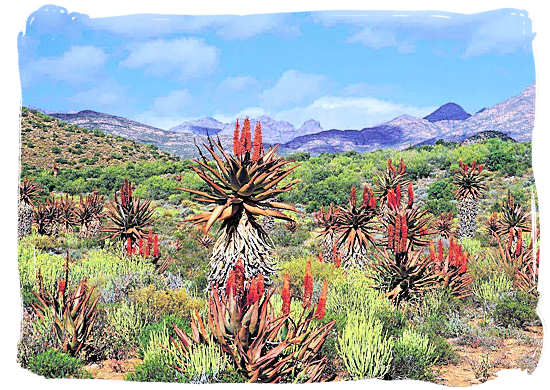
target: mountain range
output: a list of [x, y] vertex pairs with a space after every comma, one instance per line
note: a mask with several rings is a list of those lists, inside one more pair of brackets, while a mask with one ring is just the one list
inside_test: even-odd
[[[457, 103], [446, 103], [424, 118], [402, 115], [376, 126], [360, 129], [324, 129], [316, 119], [307, 120], [298, 128], [286, 121], [277, 120], [265, 115], [250, 119], [252, 126], [259, 120], [262, 124], [264, 144], [269, 144], [281, 143], [281, 151], [286, 153], [303, 152], [314, 154], [326, 152], [335, 153], [351, 151], [361, 152], [383, 148], [404, 148], [420, 144], [432, 144], [439, 140], [460, 142], [480, 132], [495, 131], [500, 132], [522, 143], [531, 139], [534, 122], [535, 98], [535, 84], [532, 84], [518, 95], [491, 107], [484, 108], [472, 115], [468, 113]], [[196, 157], [195, 142], [205, 141], [207, 135], [215, 135], [220, 138], [223, 145], [229, 147], [232, 141], [234, 123], [224, 123], [213, 118], [207, 117], [184, 122], [168, 130], [161, 129], [118, 116], [87, 110], [74, 113], [49, 113], [54, 117], [85, 128], [101, 130], [109, 134], [131, 139], [138, 142], [157, 145], [161, 149], [183, 157]], [[241, 123], [244, 118], [238, 118]]]

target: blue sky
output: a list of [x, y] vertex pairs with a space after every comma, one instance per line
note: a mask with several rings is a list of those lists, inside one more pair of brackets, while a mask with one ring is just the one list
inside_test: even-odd
[[318, 119], [324, 128], [361, 128], [374, 125], [403, 114], [424, 116], [449, 100], [458, 103], [471, 113], [509, 98], [536, 81], [531, 42], [534, 36], [526, 11], [508, 9], [468, 15], [439, 12], [394, 12], [342, 11], [236, 16], [135, 15], [103, 18], [94, 18], [56, 6], [45, 6], [30, 15], [18, 41], [23, 104], [54, 111], [73, 111], [88, 109], [124, 116], [166, 129], [188, 120], [209, 115], [225, 122], [243, 115], [269, 115], [276, 119], [289, 121], [297, 126], [309, 118]]

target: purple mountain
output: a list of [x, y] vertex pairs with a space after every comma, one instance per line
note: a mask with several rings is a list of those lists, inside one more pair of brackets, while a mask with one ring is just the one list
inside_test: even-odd
[[431, 122], [436, 122], [444, 120], [463, 120], [467, 119], [472, 116], [468, 113], [459, 105], [451, 102], [452, 103], [447, 103], [438, 108], [438, 109], [427, 116], [423, 118]]

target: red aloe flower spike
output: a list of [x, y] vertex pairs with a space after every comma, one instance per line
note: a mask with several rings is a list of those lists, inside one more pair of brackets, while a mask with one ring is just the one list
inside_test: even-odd
[[408, 185], [407, 191], [408, 193], [408, 208], [412, 208], [414, 201], [414, 194], [412, 184], [412, 182], [411, 181]]
[[313, 290], [313, 285], [311, 267], [311, 260], [308, 259], [306, 263], [305, 273], [304, 278], [304, 284], [303, 303], [303, 307], [309, 307], [311, 303], [311, 301]]
[[441, 238], [438, 242], [438, 260], [440, 264], [443, 260], [443, 244]]
[[394, 237], [394, 226], [392, 225], [388, 225], [387, 232], [387, 247], [389, 250], [393, 250], [394, 249], [393, 245]]
[[356, 190], [355, 186], [352, 186], [350, 196], [350, 205], [353, 207], [357, 206], [356, 205]]
[[429, 252], [430, 260], [435, 263], [436, 259], [435, 248], [433, 242], [430, 242], [429, 247]]
[[265, 287], [265, 280], [262, 274], [258, 274], [257, 279], [257, 291], [258, 299], [259, 299], [264, 295]]
[[471, 168], [472, 173], [476, 168], [476, 162], [475, 159], [472, 163]]
[[514, 238], [514, 234], [515, 232], [513, 228], [510, 228], [509, 233], [509, 240], [507, 246], [507, 250], [510, 252], [513, 242]]
[[144, 253], [144, 257], [147, 258], [149, 257], [150, 251], [150, 247], [148, 243], [147, 245], [145, 245]]
[[282, 308], [282, 312], [284, 316], [289, 315], [290, 311], [291, 298], [290, 291], [290, 275], [287, 273], [285, 273], [283, 279], [283, 286], [281, 294], [282, 300], [283, 301]]
[[318, 320], [322, 320], [324, 318], [327, 298], [328, 288], [328, 282], [324, 279], [322, 290], [319, 299], [315, 314], [315, 318]]
[[392, 159], [390, 158], [388, 158], [387, 163], [388, 171], [390, 171], [394, 173], [395, 175], [395, 169], [393, 165]]
[[478, 174], [481, 174], [484, 168], [484, 164], [480, 164], [482, 165], [479, 165], [478, 172]]
[[399, 172], [400, 174], [404, 174], [405, 173], [405, 169], [406, 167], [404, 162], [402, 158], [400, 159], [399, 168]]
[[255, 277], [251, 282], [248, 290], [247, 297], [247, 302], [246, 300], [247, 305], [250, 305], [255, 303], [259, 298], [257, 294], [258, 293], [258, 289], [257, 285], [258, 281]]
[[144, 255], [144, 251], [143, 240], [140, 236], [139, 241], [139, 255], [142, 256]]
[[241, 154], [241, 147], [239, 137], [239, 122], [237, 118], [235, 125], [234, 133], [233, 138], [233, 153], [236, 157], [237, 156]]
[[518, 237], [517, 237], [515, 253], [516, 256], [520, 256], [523, 250], [522, 231], [522, 229], [518, 229], [517, 234]]
[[401, 202], [401, 188], [400, 184], [397, 184], [395, 192], [396, 196], [396, 205], [399, 206]]
[[251, 133], [250, 122], [248, 118], [245, 118], [243, 125], [243, 128], [241, 134], [241, 153], [248, 152], [252, 151], [251, 150]]
[[365, 184], [363, 187], [362, 203], [362, 207], [365, 207], [369, 205], [370, 195], [367, 185]]
[[155, 235], [153, 239], [153, 257], [158, 258], [159, 256], [159, 250], [158, 239], [158, 235]]
[[232, 271], [230, 271], [226, 284], [225, 289], [226, 296], [228, 297], [232, 294], [235, 295], [235, 273], [233, 269]]
[[401, 220], [401, 243], [400, 241], [401, 247], [401, 252], [406, 252], [407, 250], [408, 230], [408, 225], [406, 215], [402, 215]]
[[234, 267], [235, 275], [235, 294], [241, 297], [244, 291], [245, 272], [243, 264], [242, 258], [239, 258], [236, 263]]
[[252, 161], [258, 161], [263, 151], [262, 130], [260, 122], [257, 122], [254, 133], [254, 145]]
[[387, 193], [388, 203], [388, 207], [393, 210], [397, 208], [396, 198], [395, 193], [393, 189], [389, 189]]
[[319, 251], [317, 258], [321, 263], [324, 262], [323, 256], [321, 251], [320, 253]]
[[402, 228], [401, 220], [401, 216], [402, 215], [398, 214], [395, 217], [395, 221], [394, 242], [393, 247], [395, 251], [395, 252], [400, 253], [401, 247], [400, 248], [401, 238], [401, 226]]
[[370, 209], [376, 209], [376, 206], [377, 202], [375, 197], [371, 194], [368, 205]]
[[58, 292], [62, 295], [64, 295], [66, 288], [67, 281], [64, 279], [60, 279], [58, 282]]
[[133, 253], [132, 250], [132, 242], [131, 237], [128, 237], [127, 240], [126, 250], [128, 258], [129, 257], [131, 257]]

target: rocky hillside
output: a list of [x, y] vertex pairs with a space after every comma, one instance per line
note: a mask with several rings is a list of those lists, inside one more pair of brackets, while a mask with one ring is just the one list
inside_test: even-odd
[[496, 138], [500, 139], [504, 141], [508, 141], [515, 142], [515, 140], [507, 135], [501, 132], [497, 131], [483, 131], [479, 133], [465, 139], [462, 143], [464, 145], [479, 143], [483, 142], [489, 139]]
[[486, 132], [490, 131], [499, 132], [520, 142], [530, 141], [534, 124], [535, 88], [534, 83], [520, 94], [494, 106], [482, 110], [471, 116], [455, 104], [446, 104], [424, 118], [417, 118], [406, 114], [374, 127], [357, 130], [330, 130], [298, 137], [283, 145], [285, 149], [289, 149], [295, 152], [307, 152], [315, 154], [322, 152], [338, 153], [354, 150], [359, 152], [384, 148], [404, 148], [414, 145], [426, 145], [435, 143], [439, 139], [447, 141], [461, 142], [468, 138], [481, 132]]
[[55, 162], [59, 168], [68, 167], [75, 169], [86, 167], [104, 166], [137, 161], [151, 161], [161, 158], [176, 158], [168, 153], [159, 151], [157, 147], [152, 145], [144, 145], [120, 136], [107, 135], [101, 131], [94, 131], [76, 126], [34, 110], [23, 107], [21, 117], [21, 164], [30, 167], [45, 169], [51, 169]]

